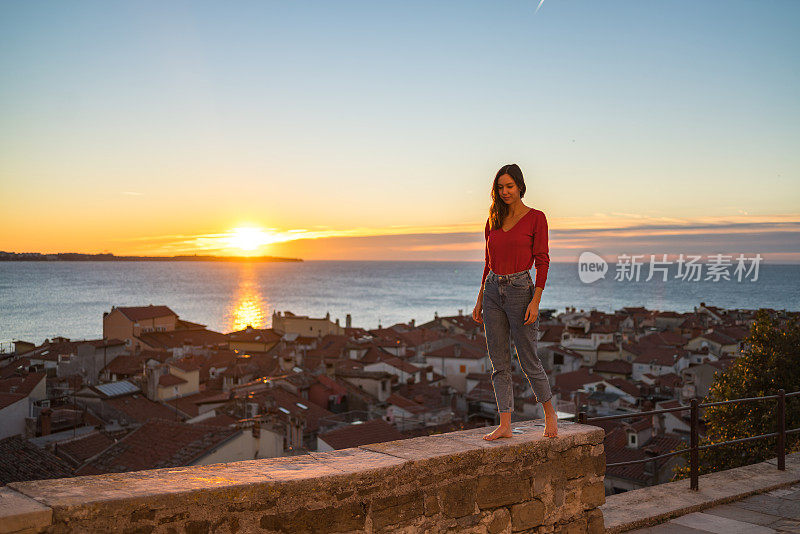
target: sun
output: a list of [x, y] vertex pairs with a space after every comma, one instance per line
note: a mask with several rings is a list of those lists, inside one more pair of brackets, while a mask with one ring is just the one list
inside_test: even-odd
[[256, 249], [262, 245], [270, 242], [269, 236], [260, 228], [250, 227], [239, 227], [233, 229], [229, 241], [231, 246], [242, 250], [251, 251]]

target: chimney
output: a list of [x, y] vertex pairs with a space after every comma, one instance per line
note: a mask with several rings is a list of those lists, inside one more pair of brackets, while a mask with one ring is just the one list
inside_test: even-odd
[[41, 424], [41, 436], [45, 436], [50, 434], [51, 430], [51, 415], [52, 411], [49, 407], [41, 410], [40, 416]]

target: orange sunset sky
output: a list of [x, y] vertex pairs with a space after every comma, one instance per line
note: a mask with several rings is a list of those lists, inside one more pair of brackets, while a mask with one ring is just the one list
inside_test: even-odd
[[490, 186], [498, 167], [515, 161], [525, 173], [528, 191], [522, 202], [548, 215], [552, 261], [573, 261], [587, 248], [603, 254], [762, 254], [766, 261], [800, 263], [800, 121], [797, 17], [800, 3], [701, 3], [640, 5], [551, 1], [536, 11], [528, 3], [460, 3], [458, 11], [444, 5], [351, 3], [314, 5], [255, 3], [231, 9], [209, 4], [107, 3], [51, 4], [45, 17], [35, 3], [5, 3], [0, 6], [0, 61], [5, 81], [0, 86], [0, 198], [0, 250], [10, 252], [73, 252], [163, 256], [179, 254], [261, 255], [320, 260], [482, 260]]

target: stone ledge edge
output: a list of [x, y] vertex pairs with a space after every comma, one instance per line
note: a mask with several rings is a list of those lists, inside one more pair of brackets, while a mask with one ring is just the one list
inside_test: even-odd
[[[56, 521], [56, 509], [62, 506], [47, 502], [47, 499], [25, 493], [19, 488], [12, 487], [16, 484], [25, 484], [25, 482], [14, 482], [0, 488], [0, 534], [37, 534]], [[574, 428], [580, 431], [576, 434], [570, 433], [564, 436], [570, 443], [567, 448], [584, 445], [601, 445], [603, 441], [603, 429], [592, 425], [583, 425], [575, 424]], [[360, 450], [398, 460], [403, 463], [416, 461], [394, 455], [388, 452], [370, 449], [371, 445], [363, 445], [345, 449], [324, 452], [335, 453], [348, 450]], [[525, 444], [535, 443], [535, 441], [522, 442], [507, 440], [501, 440], [497, 443], [479, 445], [480, 449], [503, 449]], [[460, 437], [476, 431], [474, 429], [443, 433], [435, 436], [442, 437], [450, 435], [458, 441]], [[513, 426], [525, 426], [535, 420], [517, 421]], [[548, 447], [557, 440], [542, 439], [540, 443]], [[404, 440], [393, 440], [385, 444], [401, 445]], [[5, 506], [4, 499], [13, 503], [12, 509]], [[348, 476], [348, 472], [332, 474], [335, 475]], [[421, 436], [410, 440], [428, 438], [432, 436]], [[364, 468], [364, 470], [381, 469], [384, 467]], [[90, 477], [104, 475], [83, 475]], [[283, 459], [292, 457], [276, 457]], [[71, 508], [71, 504], [65, 508]]]
[[53, 509], [42, 503], [11, 488], [5, 486], [0, 488], [0, 519], [0, 534], [33, 534], [52, 524], [53, 518]]
[[[632, 521], [613, 523], [613, 514], [609, 514], [609, 497], [612, 505], [615, 495], [608, 495], [604, 504], [599, 507], [603, 512], [606, 534], [617, 534], [640, 528], [653, 526], [663, 523], [680, 516], [710, 508], [715, 506], [737, 501], [750, 496], [775, 490], [790, 486], [800, 482], [800, 453], [786, 454], [786, 471], [778, 471], [776, 458], [728, 470], [705, 474], [699, 477], [699, 491], [703, 491], [703, 482], [704, 478], [719, 476], [723, 473], [735, 470], [752, 470], [761, 467], [771, 466], [777, 474], [782, 474], [791, 478], [780, 482], [715, 498], [709, 498], [703, 501], [678, 507], [662, 513], [637, 519]], [[688, 483], [688, 479], [668, 483], [662, 483], [659, 487], [668, 484]], [[790, 459], [794, 459], [793, 463], [798, 462], [799, 466], [793, 468], [789, 465]], [[701, 493], [695, 494], [691, 493], [692, 497], [702, 497]], [[641, 489], [659, 488], [657, 486], [649, 486]], [[609, 526], [609, 515], [612, 515], [612, 520]], [[664, 487], [664, 491], [672, 489]], [[626, 495], [629, 492], [616, 495]], [[630, 490], [635, 492], [640, 490]]]

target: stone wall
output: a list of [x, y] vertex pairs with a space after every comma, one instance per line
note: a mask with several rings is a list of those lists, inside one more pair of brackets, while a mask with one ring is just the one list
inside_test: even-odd
[[542, 437], [543, 425], [527, 421], [511, 425], [522, 431], [512, 437], [489, 442], [481, 437], [492, 428], [481, 428], [298, 456], [41, 481], [11, 483], [0, 492], [0, 532], [122, 532], [126, 533], [299, 532], [423, 533], [605, 532], [600, 505], [605, 502], [603, 480], [605, 465], [602, 428], [561, 422], [557, 438]]

